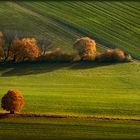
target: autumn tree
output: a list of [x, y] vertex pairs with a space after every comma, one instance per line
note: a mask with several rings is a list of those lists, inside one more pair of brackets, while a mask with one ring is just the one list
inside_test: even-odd
[[14, 33], [10, 32], [7, 32], [3, 33], [3, 49], [4, 57], [3, 62], [6, 62], [9, 58], [11, 54], [11, 44], [16, 35]]
[[37, 44], [40, 49], [41, 53], [41, 55], [45, 55], [46, 51], [52, 47], [52, 38], [48, 37], [50, 36], [43, 37], [45, 36], [38, 36], [37, 39]]
[[20, 92], [15, 90], [9, 90], [2, 98], [2, 100], [1, 105], [4, 110], [9, 111], [10, 111], [10, 114], [14, 114], [16, 112], [20, 112], [22, 109], [24, 105], [24, 99]]
[[10, 60], [16, 61], [33, 60], [35, 60], [40, 54], [40, 50], [38, 46], [37, 41], [34, 37], [23, 37], [23, 36], [21, 33], [20, 35], [13, 32], [3, 32], [5, 33], [0, 32], [0, 61], [6, 62], [7, 61], [12, 61]]
[[37, 42], [35, 38], [24, 38], [22, 39], [16, 38], [12, 41], [11, 50], [11, 55], [13, 56], [13, 60], [18, 61], [31, 60], [35, 60], [40, 54], [40, 50], [37, 45]]
[[40, 51], [37, 45], [37, 42], [35, 38], [23, 38], [22, 41], [21, 55], [23, 59], [24, 61], [24, 59], [33, 60], [37, 58], [40, 54]]
[[73, 46], [73, 48], [77, 50], [79, 55], [80, 56], [82, 60], [91, 60], [95, 59], [96, 49], [96, 42], [88, 37], [83, 37], [81, 38], [76, 40], [76, 41]]

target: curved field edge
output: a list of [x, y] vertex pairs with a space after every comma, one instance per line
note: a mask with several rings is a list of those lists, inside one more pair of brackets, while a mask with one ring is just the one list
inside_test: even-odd
[[[25, 2], [1, 2], [1, 10], [0, 15], [1, 13], [1, 18], [0, 29], [19, 30], [26, 32], [30, 32], [36, 34], [41, 34], [45, 36], [50, 35], [53, 39], [53, 47], [60, 47], [67, 51], [72, 51], [72, 44], [78, 37], [83, 36], [89, 36], [97, 41], [97, 45], [99, 50], [103, 50], [105, 48], [113, 48], [115, 47], [120, 48], [132, 54], [133, 57], [138, 58], [140, 57], [140, 50], [138, 44], [140, 43], [139, 39], [140, 33], [140, 17], [139, 19], [140, 11], [140, 3], [135, 1], [103, 1], [73, 1], [75, 2], [65, 1], [58, 2], [56, 1], [47, 1], [41, 2], [33, 1]], [[8, 7], [8, 10], [5, 10], [5, 7]]]

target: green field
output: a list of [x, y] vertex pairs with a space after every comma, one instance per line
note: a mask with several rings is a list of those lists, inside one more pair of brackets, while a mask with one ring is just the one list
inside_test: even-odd
[[[140, 138], [140, 76], [140, 63], [135, 61], [129, 63], [107, 64], [97, 64], [80, 62], [76, 63], [29, 63], [0, 65], [0, 98], [6, 93], [8, 89], [17, 89], [21, 91], [25, 99], [25, 106], [23, 110], [24, 113], [47, 114], [65, 116], [80, 116], [77, 118], [59, 118], [37, 117], [14, 117], [4, 118], [0, 116], [0, 138], [16, 138], [23, 137], [48, 138], [65, 138], [69, 139], [74, 138], [84, 139], [101, 138]], [[140, 58], [140, 2], [124, 1], [91, 1], [77, 2], [64, 1], [58, 2], [54, 1], [38, 2], [28, 1], [30, 2], [0, 2], [0, 31], [19, 31], [36, 35], [41, 35], [45, 37], [49, 37], [53, 39], [53, 44], [52, 48], [59, 47], [63, 48], [64, 51], [72, 51], [72, 44], [78, 37], [85, 36], [89, 36], [96, 40], [98, 49], [98, 51], [104, 50], [106, 48], [118, 47], [128, 52], [133, 56], [138, 59]], [[120, 118], [120, 120], [115, 120], [112, 118]], [[107, 116], [108, 119], [103, 119]], [[1, 108], [0, 112], [3, 112]], [[90, 118], [87, 116], [93, 116]]]
[[[11, 118], [3, 119], [0, 121], [1, 127], [1, 137], [7, 134], [14, 137], [19, 137], [23, 135], [22, 133], [15, 131], [15, 127], [19, 127], [24, 132], [24, 136], [27, 137], [35, 136], [37, 138], [45, 136], [45, 138], [53, 137], [72, 138], [78, 137], [81, 138], [130, 138], [140, 138], [139, 130], [140, 132], [140, 126], [139, 121], [132, 121], [133, 119], [140, 120], [140, 95], [139, 97], [140, 89], [140, 77], [137, 75], [140, 75], [140, 64], [137, 62], [133, 62], [131, 63], [126, 63], [110, 65], [100, 66], [85, 63], [70, 64], [65, 63], [61, 64], [57, 63], [51, 64], [27, 64], [3, 66], [2, 65], [0, 69], [1, 73], [0, 83], [1, 83], [0, 89], [1, 87], [0, 93], [1, 97], [8, 89], [19, 89], [23, 93], [25, 100], [25, 106], [23, 111], [27, 113], [31, 112], [34, 113], [42, 113], [61, 116], [66, 115], [74, 116], [75, 115], [80, 116], [71, 121], [71, 124], [68, 124], [69, 118], [64, 119], [64, 123], [60, 118], [58, 119], [52, 118], [50, 124], [48, 125], [49, 118], [37, 118], [37, 120], [28, 119], [28, 116], [21, 119], [15, 118], [13, 122], [11, 122]], [[107, 116], [111, 119], [114, 118], [130, 119], [130, 121], [122, 120], [118, 121], [116, 120], [104, 121], [104, 119], [98, 120], [93, 119], [89, 120], [86, 118], [82, 119], [81, 115], [90, 116], [96, 116], [101, 118]], [[34, 133], [34, 129], [31, 128], [38, 128], [36, 133]], [[2, 127], [4, 124], [8, 124], [4, 128]], [[41, 121], [45, 122], [40, 124], [40, 120]], [[82, 123], [86, 123], [90, 123], [88, 125]], [[44, 134], [45, 131], [49, 133]]]
[[132, 54], [135, 58], [140, 58], [140, 46], [139, 48], [140, 40], [140, 3], [137, 1], [105, 1], [95, 1], [76, 1], [72, 2], [68, 1], [63, 1], [59, 2], [55, 1], [49, 1], [39, 2], [35, 1], [27, 2], [1, 2], [0, 7], [0, 19], [1, 21], [0, 26], [0, 30], [16, 30], [31, 33], [37, 35], [41, 35], [49, 37], [47, 38], [52, 38], [53, 42], [52, 47], [60, 47], [66, 51], [70, 51], [73, 43], [78, 37], [83, 36], [89, 36], [96, 40], [99, 51], [107, 47], [111, 48], [115, 47], [123, 49], [128, 52]]
[[35, 117], [29, 118], [24, 118], [21, 117], [17, 118], [12, 118], [8, 119], [0, 120], [0, 138], [12, 139], [26, 139], [24, 138], [33, 139], [45, 139], [43, 138], [52, 139], [75, 139], [73, 140], [79, 139], [83, 139], [81, 140], [88, 139], [102, 139], [104, 138], [109, 139], [115, 138], [119, 139], [128, 138], [133, 138], [137, 139], [140, 137], [139, 133], [140, 129], [140, 122], [130, 121], [120, 121], [106, 120], [86, 119], [75, 119], [71, 118], [67, 119], [63, 118], [62, 119], [52, 118], [33, 118]]
[[140, 117], [140, 98], [139, 94], [140, 90], [140, 77], [137, 75], [140, 75], [140, 64], [136, 62], [130, 63], [124, 63], [105, 66], [97, 66], [97, 67], [92, 64], [83, 64], [79, 63], [75, 64], [60, 63], [48, 64], [29, 64], [13, 65], [5, 66], [1, 67], [1, 76], [0, 80], [1, 86], [0, 94], [1, 96], [9, 89], [18, 89], [23, 92], [25, 99], [26, 104], [24, 110], [26, 112], [45, 112], [55, 114], [53, 113], [71, 114], [102, 115], [120, 116], [133, 117]]

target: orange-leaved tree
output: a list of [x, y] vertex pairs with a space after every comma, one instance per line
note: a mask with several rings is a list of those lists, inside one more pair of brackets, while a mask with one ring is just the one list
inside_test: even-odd
[[24, 61], [24, 59], [33, 60], [37, 58], [38, 56], [39, 58], [40, 53], [40, 49], [38, 48], [36, 39], [34, 38], [23, 38], [22, 41], [22, 47], [21, 52], [23, 59]]
[[81, 58], [81, 59], [86, 60], [94, 60], [95, 59], [96, 51], [96, 44], [95, 40], [93, 40], [88, 37], [83, 37], [81, 38], [76, 40], [75, 44], [74, 42], [73, 48], [77, 50], [79, 55]]
[[16, 112], [20, 112], [22, 109], [24, 105], [24, 99], [20, 92], [16, 90], [9, 90], [2, 98], [2, 100], [1, 105], [4, 110], [9, 111], [10, 111], [10, 114], [14, 114]]
[[18, 61], [31, 60], [35, 60], [38, 56], [39, 58], [40, 53], [40, 49], [38, 48], [36, 39], [34, 38], [26, 38], [18, 39], [20, 38], [15, 38], [12, 43], [11, 48], [11, 53], [13, 57], [14, 60]]

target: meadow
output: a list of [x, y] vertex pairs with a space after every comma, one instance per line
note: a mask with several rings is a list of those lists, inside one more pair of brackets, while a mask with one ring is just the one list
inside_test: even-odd
[[[1, 79], [0, 77], [1, 88], [0, 93], [1, 97], [9, 89], [17, 89], [22, 91], [26, 103], [23, 111], [24, 113], [41, 114], [45, 114], [53, 117], [33, 117], [16, 117], [11, 120], [11, 118], [0, 119], [1, 129], [1, 137], [8, 135], [16, 138], [23, 136], [28, 138], [32, 137], [41, 138], [77, 138], [81, 139], [100, 138], [140, 138], [139, 134], [140, 126], [139, 122], [140, 118], [140, 105], [139, 101], [140, 83], [139, 85], [140, 64], [137, 62], [132, 62], [130, 63], [124, 63], [101, 66], [86, 63], [82, 64], [69, 64], [65, 63], [55, 64], [18, 64], [1, 67]], [[78, 118], [70, 118], [74, 116], [78, 116]], [[112, 118], [118, 118], [121, 120], [115, 120]], [[16, 127], [21, 128], [16, 131]], [[7, 124], [3, 128], [3, 124]], [[68, 118], [64, 116], [70, 116]], [[63, 117], [65, 118], [58, 118]]]
[[[24, 116], [6, 117], [0, 117], [0, 138], [14, 139], [31, 137], [39, 139], [40, 138], [45, 139], [50, 138], [55, 139], [59, 138], [66, 139], [120, 138], [140, 138], [140, 95], [140, 65], [139, 61], [135, 61], [128, 63], [121, 63], [111, 64], [107, 63], [99, 64], [82, 62], [72, 63], [33, 63], [11, 64], [0, 64], [0, 98], [6, 93], [8, 89], [17, 89], [21, 91], [25, 99], [25, 106], [23, 110], [24, 113], [41, 114], [56, 116], [70, 116], [70, 117], [59, 118], [55, 117], [35, 117], [34, 115], [31, 117]], [[88, 36], [96, 40], [98, 52], [108, 48], [112, 48], [117, 47], [130, 53], [134, 58], [139, 59], [140, 57], [140, 49], [138, 45], [140, 44], [139, 36], [140, 32], [140, 3], [135, 1], [93, 1], [82, 1], [84, 2], [77, 1], [73, 2], [67, 1], [56, 2], [52, 1], [40, 2], [35, 1], [15, 2], [0, 2], [0, 30], [18, 31], [39, 35], [53, 39], [52, 49], [59, 47], [68, 52], [71, 52], [73, 43], [78, 37], [84, 36]], [[1, 114], [3, 111], [1, 108], [0, 110]], [[79, 116], [75, 118], [73, 116]]]
[[53, 63], [55, 64], [29, 64], [13, 65], [5, 66], [1, 67], [1, 76], [0, 80], [1, 86], [0, 94], [1, 96], [6, 93], [7, 89], [16, 89], [21, 90], [25, 98], [25, 107], [23, 111], [28, 112], [45, 112], [54, 114], [59, 113], [70, 114], [99, 115], [124, 116], [137, 117], [140, 115], [139, 107], [140, 105], [139, 101], [140, 99], [139, 95], [140, 85], [139, 81], [140, 79], [138, 75], [140, 74], [140, 64], [136, 62], [131, 63], [124, 63], [105, 66], [101, 66], [89, 64], [85, 63], [86, 64]]

